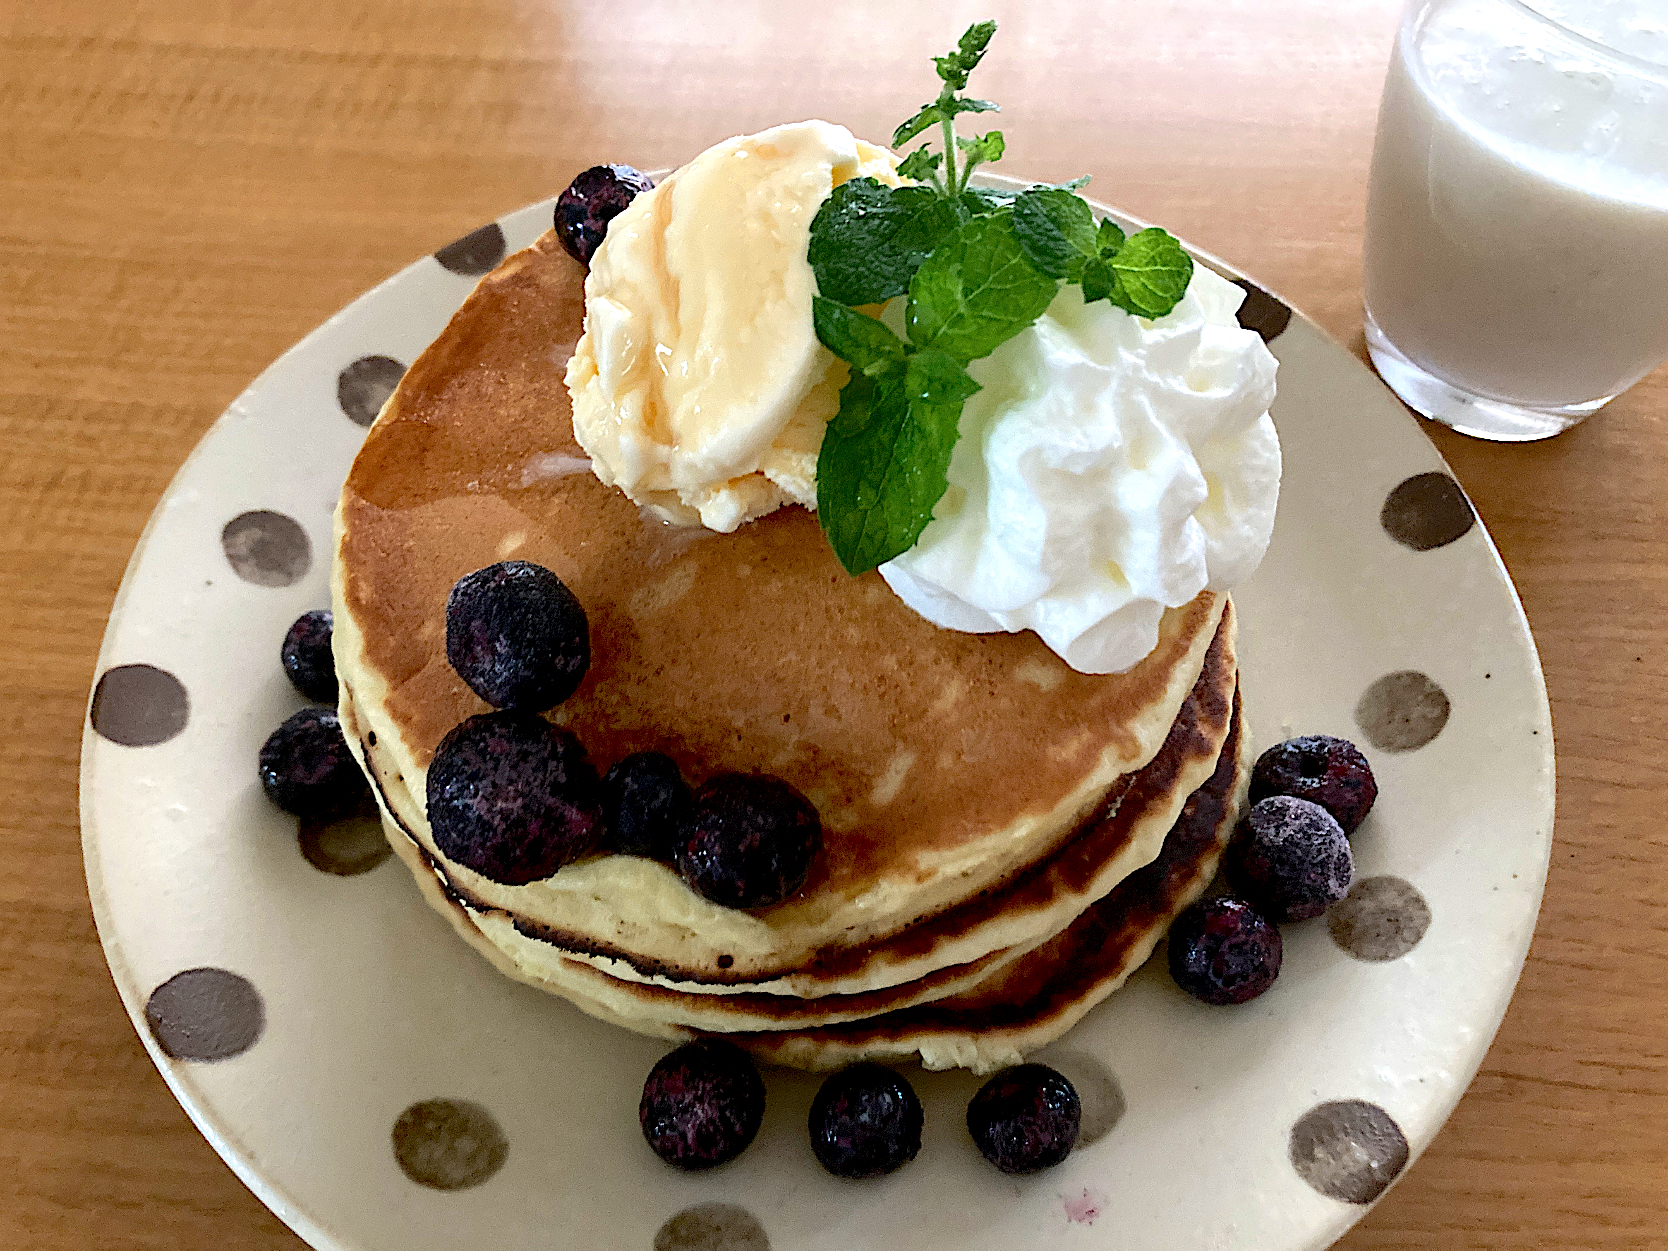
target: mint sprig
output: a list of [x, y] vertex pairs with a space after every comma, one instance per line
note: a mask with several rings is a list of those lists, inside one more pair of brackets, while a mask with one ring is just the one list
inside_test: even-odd
[[[808, 256], [821, 292], [812, 302], [818, 340], [853, 368], [818, 455], [818, 519], [844, 569], [857, 576], [912, 548], [945, 492], [963, 404], [980, 389], [965, 367], [1029, 327], [1052, 304], [1062, 281], [1080, 285], [1086, 301], [1105, 299], [1135, 315], [1156, 319], [1172, 311], [1192, 277], [1192, 261], [1174, 238], [1153, 227], [1128, 238], [1114, 222], [1099, 222], [1076, 191], [1088, 179], [1018, 192], [968, 186], [977, 166], [1001, 159], [1006, 144], [1000, 130], [970, 137], [955, 135], [957, 116], [996, 111], [997, 104], [962, 94], [997, 30], [994, 21], [969, 26], [954, 50], [933, 60], [942, 85], [939, 95], [895, 130], [894, 149], [939, 126], [941, 151], [926, 143], [902, 159], [897, 172], [912, 184], [890, 189], [873, 178], [853, 179], [834, 189], [813, 220]], [[855, 307], [880, 304], [903, 295], [906, 338]]]
[[[961, 114], [1000, 111], [994, 102], [961, 95], [973, 70], [979, 65], [998, 26], [993, 20], [970, 25], [954, 50], [944, 56], [933, 58], [942, 86], [938, 98], [924, 106], [895, 130], [891, 145], [895, 150], [935, 125], [942, 127], [943, 153], [924, 157], [925, 147], [907, 157], [905, 163], [916, 161], [915, 170], [926, 172], [934, 186], [948, 197], [955, 197], [965, 190], [973, 169], [983, 162], [999, 160], [1005, 144], [1000, 130], [959, 141], [954, 132], [954, 119]], [[966, 158], [958, 175], [956, 153], [960, 147]], [[938, 179], [939, 163], [943, 164], [944, 178]], [[904, 177], [920, 177], [914, 171]]]

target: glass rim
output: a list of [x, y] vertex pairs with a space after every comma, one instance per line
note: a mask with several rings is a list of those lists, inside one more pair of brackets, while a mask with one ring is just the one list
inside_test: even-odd
[[[1496, 0], [1581, 49], [1598, 58], [1612, 62], [1630, 72], [1668, 83], [1668, 63], [1655, 61], [1618, 49], [1575, 30], [1557, 19], [1539, 10], [1525, 0]], [[1410, 24], [1415, 24], [1442, 0], [1415, 0], [1409, 5], [1406, 16]]]

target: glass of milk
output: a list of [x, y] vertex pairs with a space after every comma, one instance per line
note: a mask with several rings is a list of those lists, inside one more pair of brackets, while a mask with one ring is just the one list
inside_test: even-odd
[[1547, 437], [1578, 423], [1668, 358], [1668, 0], [1413, 0], [1400, 26], [1382, 101], [1368, 197], [1364, 266], [1365, 329], [1369, 352], [1381, 376], [1415, 410], [1470, 435], [1513, 442]]

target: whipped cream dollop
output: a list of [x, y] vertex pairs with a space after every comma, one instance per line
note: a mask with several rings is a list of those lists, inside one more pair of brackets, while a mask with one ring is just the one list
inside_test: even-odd
[[587, 276], [585, 330], [567, 367], [574, 431], [598, 477], [666, 521], [727, 532], [790, 501], [815, 508], [816, 461], [826, 425], [836, 412], [848, 369], [817, 341], [811, 315], [816, 283], [807, 255], [812, 218], [833, 187], [865, 175], [898, 186], [895, 157], [834, 124], [807, 120], [720, 142], [640, 196], [612, 220]]
[[1085, 305], [1080, 288], [1067, 284], [1036, 324], [967, 368], [983, 389], [966, 402], [948, 474], [950, 486], [916, 545], [880, 569], [889, 586], [915, 611], [943, 627], [970, 632], [1033, 630], [1074, 669], [1094, 674], [1127, 670], [1156, 648], [1161, 614], [1208, 590], [1227, 590], [1255, 571], [1272, 535], [1281, 470], [1279, 442], [1268, 411], [1275, 394], [1276, 361], [1258, 335], [1236, 324], [1243, 290], [1198, 264], [1183, 299], [1162, 319], [1144, 320], [1103, 302]]

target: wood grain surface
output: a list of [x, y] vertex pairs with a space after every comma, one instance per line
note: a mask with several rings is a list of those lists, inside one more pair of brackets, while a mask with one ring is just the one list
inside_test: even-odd
[[[1095, 193], [1241, 264], [1360, 352], [1359, 267], [1365, 176], [1398, 0], [1044, 0], [664, 3], [641, 0], [4, 0], [0, 17], [0, 700], [6, 735], [0, 762], [0, 924], [0, 1247], [292, 1250], [301, 1244], [240, 1185], [191, 1126], [146, 1058], [112, 988], [92, 925], [82, 874], [75, 785], [81, 726], [105, 617], [131, 549], [168, 479], [220, 411], [268, 362], [344, 303], [404, 264], [515, 206], [552, 194], [595, 161], [675, 165], [722, 136], [805, 116], [829, 117], [879, 139], [930, 90], [926, 57], [982, 15], [1004, 24], [979, 92], [1003, 101], [1009, 172], [1051, 178], [1092, 173]], [[1514, 574], [1540, 646], [1557, 722], [1559, 819], [1544, 912], [1516, 998], [1478, 1079], [1428, 1154], [1341, 1245], [1350, 1248], [1639, 1248], [1668, 1246], [1668, 734], [1668, 667], [1660, 641], [1668, 604], [1668, 373], [1661, 371], [1584, 426], [1549, 443], [1505, 448], [1434, 431]]]

